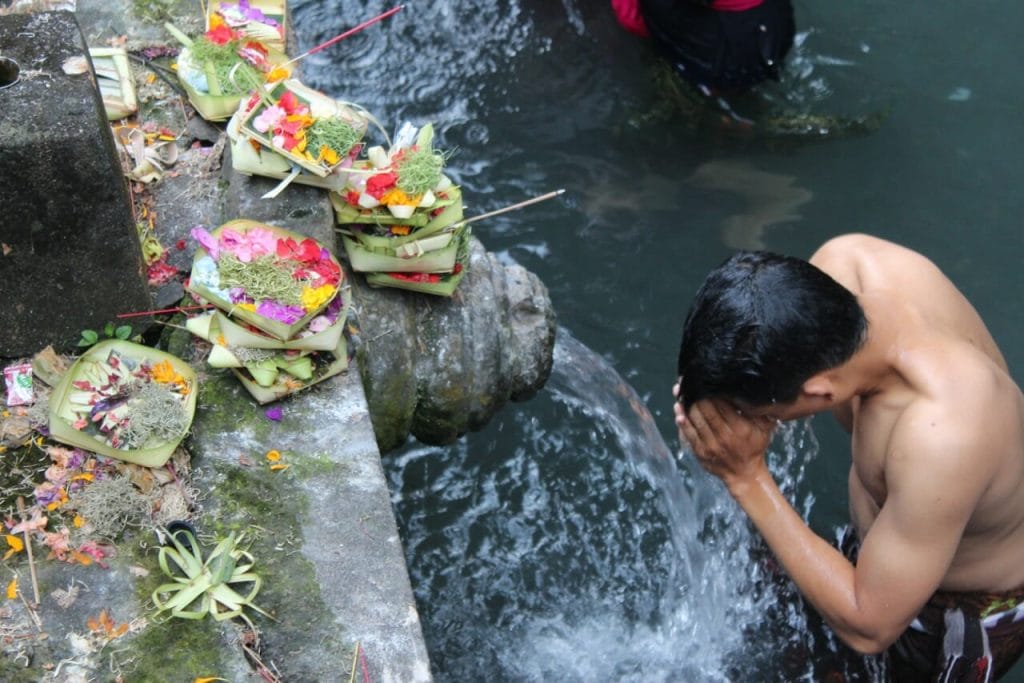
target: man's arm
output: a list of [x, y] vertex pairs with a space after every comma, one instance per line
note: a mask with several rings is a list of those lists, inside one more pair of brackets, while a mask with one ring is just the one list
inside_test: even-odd
[[676, 414], [682, 436], [691, 444], [704, 467], [721, 478], [730, 492], [750, 518], [785, 569], [809, 601], [848, 645], [861, 652], [874, 653], [884, 650], [900, 635], [940, 584], [954, 556], [963, 531], [984, 485], [978, 472], [967, 467], [971, 459], [953, 444], [959, 441], [950, 429], [936, 428], [934, 418], [928, 421], [932, 431], [916, 429], [918, 422], [911, 416], [900, 419], [903, 424], [894, 434], [886, 470], [887, 498], [863, 543], [856, 568], [840, 552], [812, 531], [782, 494], [763, 460], [768, 441], [762, 426], [720, 402], [701, 401], [692, 408], [688, 419]]

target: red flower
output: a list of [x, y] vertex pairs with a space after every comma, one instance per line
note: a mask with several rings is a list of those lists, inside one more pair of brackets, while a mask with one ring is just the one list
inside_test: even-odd
[[346, 201], [349, 205], [359, 207], [359, 201], [360, 193], [354, 190], [349, 190], [344, 197]]
[[318, 274], [325, 280], [324, 284], [337, 285], [340, 280], [341, 274], [340, 267], [328, 258], [326, 258], [311, 266], [310, 270]]
[[287, 89], [278, 100], [277, 104], [289, 114], [293, 114], [299, 108], [300, 104], [294, 93]]
[[419, 273], [396, 273], [387, 273], [393, 278], [399, 280], [411, 282], [428, 283], [434, 284], [440, 282], [441, 276], [437, 274]]
[[170, 265], [165, 260], [161, 260], [154, 263], [148, 267], [148, 284], [152, 286], [159, 286], [167, 283], [174, 279], [178, 274], [178, 269]]
[[278, 239], [276, 251], [277, 256], [283, 259], [288, 259], [308, 264], [316, 263], [320, 258], [320, 247], [314, 239], [307, 238], [298, 243], [294, 240], [290, 238]]
[[221, 24], [205, 33], [205, 37], [212, 42], [222, 46], [236, 39], [236, 34], [230, 27], [225, 24]]
[[367, 180], [366, 187], [366, 193], [379, 200], [386, 192], [397, 184], [398, 174], [390, 172], [388, 173], [383, 173], [372, 176]]

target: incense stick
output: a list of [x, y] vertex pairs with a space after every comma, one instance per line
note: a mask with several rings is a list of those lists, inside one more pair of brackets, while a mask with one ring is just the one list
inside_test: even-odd
[[117, 314], [116, 317], [117, 319], [143, 316], [168, 313], [184, 312], [190, 310], [208, 309], [212, 307], [212, 305], [199, 305], [195, 306], [175, 307], [170, 308], [137, 312]]
[[306, 57], [330, 46], [360, 31], [377, 22], [389, 17], [405, 7], [405, 5], [399, 5], [344, 32], [313, 48], [302, 54], [287, 61], [279, 66], [285, 67]]
[[[30, 535], [27, 527], [23, 531], [29, 564], [31, 580], [34, 597], [34, 603], [37, 607], [40, 603], [40, 598], [35, 566], [34, 561]], [[26, 514], [23, 496], [17, 497], [17, 506], [22, 523], [26, 522]]]
[[476, 221], [495, 216], [518, 209], [559, 196], [565, 192], [563, 188], [526, 200], [492, 211], [465, 219], [456, 221], [448, 225], [441, 228], [439, 232], [449, 231]]

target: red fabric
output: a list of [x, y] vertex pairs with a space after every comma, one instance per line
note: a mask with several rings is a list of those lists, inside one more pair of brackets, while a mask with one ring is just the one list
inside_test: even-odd
[[763, 0], [716, 0], [712, 5], [713, 9], [720, 11], [744, 11], [762, 4]]
[[637, 35], [648, 38], [649, 34], [640, 12], [639, 4], [639, 0], [611, 0], [612, 7], [620, 24], [629, 31]]

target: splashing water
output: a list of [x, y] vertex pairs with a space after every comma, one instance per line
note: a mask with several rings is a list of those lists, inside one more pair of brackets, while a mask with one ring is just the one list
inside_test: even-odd
[[[722, 486], [684, 456], [677, 462], [640, 398], [606, 361], [560, 329], [552, 377], [543, 393], [531, 401], [529, 414], [509, 407], [507, 418], [447, 449], [414, 446], [386, 463], [428, 644], [437, 680], [542, 681], [699, 681], [818, 680], [813, 661], [835, 646], [821, 643], [800, 600]], [[784, 426], [770, 453], [770, 467], [790, 499], [818, 446], [807, 422]], [[533, 416], [537, 411], [558, 413], [563, 427], [557, 432], [545, 431]], [[499, 443], [518, 442], [513, 452], [501, 452]], [[814, 500], [808, 497], [800, 506], [806, 516]]]

